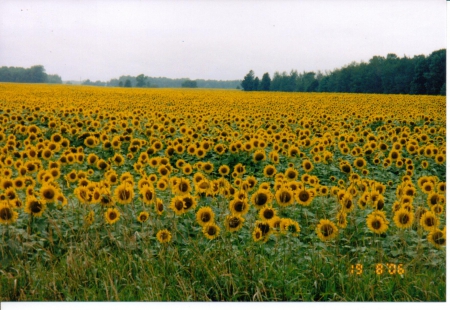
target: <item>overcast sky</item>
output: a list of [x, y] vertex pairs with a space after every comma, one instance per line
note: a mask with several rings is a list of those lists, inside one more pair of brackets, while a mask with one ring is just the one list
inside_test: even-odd
[[106, 81], [124, 75], [134, 75], [143, 74], [154, 77], [162, 76], [173, 78], [188, 77], [194, 79], [241, 79], [252, 68], [258, 77], [267, 72], [298, 70], [303, 71], [333, 70], [355, 61], [367, 61], [374, 55], [386, 56], [389, 52], [410, 57], [420, 54], [427, 55], [436, 50], [446, 47], [446, 0], [312, 0], [282, 1], [278, 0], [258, 1], [241, 0], [229, 1], [218, 0], [202, 1], [127, 1], [123, 0], [100, 1], [92, 0], [84, 1], [66, 0], [42, 1], [0, 0], [0, 66], [13, 66], [28, 67], [38, 64], [44, 65], [47, 73], [60, 75], [63, 80], [82, 80], [86, 79]]

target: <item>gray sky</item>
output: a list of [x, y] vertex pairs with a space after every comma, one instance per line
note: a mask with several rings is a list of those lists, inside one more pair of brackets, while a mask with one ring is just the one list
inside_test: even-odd
[[89, 79], [106, 81], [124, 75], [136, 75], [141, 74], [174, 78], [188, 77], [194, 79], [241, 79], [252, 68], [259, 77], [266, 72], [298, 70], [303, 71], [333, 70], [355, 61], [367, 61], [374, 55], [385, 56], [389, 53], [395, 53], [399, 56], [427, 55], [436, 50], [446, 47], [446, 0], [355, 0], [251, 1], [247, 0], [233, 1], [214, 0], [206, 1], [128, 1], [122, 0], [100, 1], [93, 0], [85, 1], [66, 0], [42, 1], [0, 0], [0, 66], [13, 66], [28, 67], [38, 64], [43, 64], [48, 74], [60, 74], [63, 80]]

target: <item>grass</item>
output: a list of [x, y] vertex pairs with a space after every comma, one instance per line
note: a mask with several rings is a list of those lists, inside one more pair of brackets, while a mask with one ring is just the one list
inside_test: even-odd
[[[193, 212], [180, 219], [178, 229], [173, 232], [173, 243], [160, 245], [149, 225], [140, 229], [133, 226], [121, 225], [109, 227], [101, 223], [98, 227], [74, 226], [64, 232], [53, 228], [50, 220], [45, 230], [29, 236], [26, 231], [16, 227], [2, 228], [0, 297], [2, 301], [199, 301], [207, 300], [238, 301], [446, 301], [445, 251], [435, 249], [413, 230], [402, 233], [409, 234], [406, 240], [418, 240], [414, 247], [402, 247], [402, 241], [395, 242], [396, 235], [359, 240], [356, 235], [326, 243], [315, 240], [304, 228], [299, 237], [285, 236], [272, 237], [266, 244], [254, 243], [244, 234], [223, 233], [218, 239], [211, 241], [201, 237], [199, 229], [193, 228], [187, 234], [184, 225], [194, 218]], [[396, 272], [399, 264], [403, 264], [404, 274], [388, 274], [387, 263], [394, 263]], [[361, 264], [364, 268], [362, 274], [351, 273], [351, 264]], [[388, 243], [399, 246], [387, 254], [384, 249]], [[383, 264], [383, 274], [376, 274], [377, 263]], [[49, 213], [56, 217], [65, 215], [57, 209]]]

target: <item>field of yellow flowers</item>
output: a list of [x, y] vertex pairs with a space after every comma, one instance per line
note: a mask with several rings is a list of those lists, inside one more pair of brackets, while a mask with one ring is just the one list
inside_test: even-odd
[[446, 301], [446, 115], [445, 97], [430, 96], [243, 92], [226, 90], [138, 89], [12, 84], [2, 83], [0, 90], [0, 300], [315, 300]]

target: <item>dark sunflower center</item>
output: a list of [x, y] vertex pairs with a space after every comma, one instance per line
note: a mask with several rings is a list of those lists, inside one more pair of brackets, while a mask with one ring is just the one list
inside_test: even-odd
[[160, 212], [162, 212], [164, 209], [162, 204], [158, 204], [157, 206], [157, 210]]
[[192, 207], [194, 203], [192, 199], [188, 197], [185, 197], [183, 200], [185, 205], [185, 209], [188, 209]]
[[288, 192], [282, 192], [280, 196], [280, 201], [283, 203], [288, 203], [291, 199], [291, 194]]
[[342, 168], [343, 172], [345, 173], [349, 173], [350, 171], [350, 166], [346, 165], [345, 164]]
[[240, 221], [239, 218], [235, 217], [232, 217], [229, 221], [229, 227], [232, 228], [236, 228], [240, 225]]
[[183, 209], [184, 205], [183, 207], [183, 202], [181, 201], [177, 201], [175, 204], [175, 208], [179, 211]]
[[37, 201], [33, 201], [30, 206], [30, 211], [31, 209], [32, 213], [39, 213], [42, 209], [42, 205], [41, 203]]
[[6, 221], [11, 219], [13, 215], [12, 210], [11, 212], [10, 208], [7, 207], [0, 210], [0, 217], [1, 219]]
[[333, 227], [331, 225], [327, 224], [326, 224], [321, 227], [321, 231], [324, 237], [326, 237], [330, 236], [333, 232]]
[[242, 201], [238, 201], [236, 202], [235, 202], [234, 206], [234, 210], [238, 212], [242, 212], [244, 209], [244, 203]]
[[269, 224], [265, 223], [261, 223], [263, 224], [259, 224], [258, 227], [261, 231], [263, 234], [264, 235], [268, 233], [270, 229], [270, 228]]
[[188, 184], [184, 182], [182, 182], [181, 184], [180, 182], [179, 188], [181, 192], [185, 192], [188, 191]]
[[201, 218], [202, 222], [206, 222], [205, 223], [210, 221], [211, 217], [212, 216], [208, 213], [206, 212], [202, 214]]
[[434, 226], [436, 223], [435, 218], [433, 217], [427, 217], [425, 220], [426, 227], [427, 226], [431, 227]]
[[257, 155], [256, 153], [255, 160], [260, 161], [264, 158], [264, 155], [260, 153], [258, 153]]
[[431, 204], [434, 205], [438, 203], [438, 197], [437, 195], [433, 195], [430, 200]]
[[113, 220], [118, 217], [117, 216], [116, 212], [112, 212], [110, 213], [109, 214], [109, 219], [111, 220]]
[[209, 226], [207, 230], [207, 234], [211, 236], [214, 236], [215, 235], [217, 230], [216, 227], [212, 226]]
[[410, 218], [408, 214], [404, 214], [399, 217], [399, 222], [404, 225], [408, 223]]
[[264, 218], [265, 218], [269, 220], [270, 219], [274, 216], [274, 211], [271, 209], [267, 209], [263, 212]]
[[50, 189], [46, 189], [43, 194], [43, 196], [47, 199], [53, 199], [55, 195], [55, 194], [54, 190], [49, 188]]
[[131, 198], [131, 193], [130, 191], [126, 189], [122, 189], [120, 192], [120, 196], [123, 200], [127, 200]]
[[299, 193], [299, 197], [300, 201], [305, 202], [310, 198], [309, 193], [306, 191], [302, 191]]
[[263, 193], [259, 193], [259, 195], [258, 193], [255, 200], [256, 204], [260, 206], [265, 204], [266, 203], [268, 199], [267, 194]]
[[439, 231], [437, 232], [435, 232], [432, 236], [433, 240], [436, 244], [441, 245], [445, 244], [445, 240], [446, 241], [443, 233]]
[[372, 222], [372, 227], [376, 230], [377, 230], [382, 227], [380, 220], [377, 219]]
[[153, 196], [153, 193], [149, 190], [147, 190], [145, 194], [145, 198], [148, 200], [152, 200]]
[[288, 174], [288, 178], [293, 179], [296, 177], [296, 173], [294, 171], [290, 171]]

